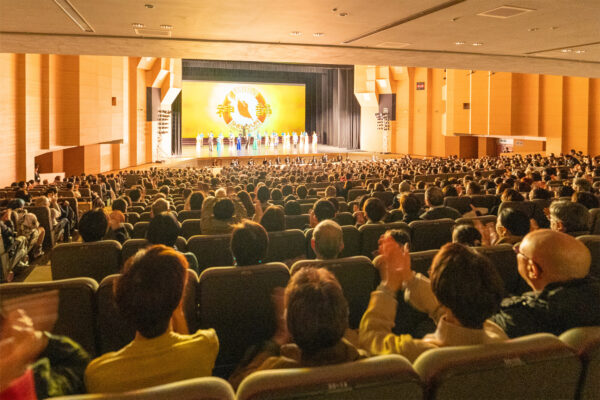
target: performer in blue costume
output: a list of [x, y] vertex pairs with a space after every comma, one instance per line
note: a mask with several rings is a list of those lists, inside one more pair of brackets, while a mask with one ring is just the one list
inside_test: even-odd
[[257, 150], [258, 146], [257, 141], [258, 132], [256, 131], [254, 132], [252, 132], [252, 146], [254, 150]]
[[220, 132], [218, 137], [217, 140], [217, 151], [219, 154], [222, 150], [223, 145], [223, 141], [224, 137], [222, 132]]
[[236, 149], [239, 151], [241, 151], [241, 141], [242, 143], [241, 133], [240, 133], [236, 140]]

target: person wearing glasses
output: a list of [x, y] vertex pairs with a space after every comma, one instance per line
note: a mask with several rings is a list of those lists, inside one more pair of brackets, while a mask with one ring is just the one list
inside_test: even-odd
[[583, 326], [600, 326], [600, 280], [590, 274], [591, 254], [584, 244], [568, 234], [546, 229], [534, 231], [525, 236], [522, 242], [514, 247], [517, 257], [519, 274], [533, 290], [520, 295], [504, 299], [500, 312], [490, 318], [502, 328], [510, 338], [541, 332], [547, 332], [558, 335], [571, 328]]

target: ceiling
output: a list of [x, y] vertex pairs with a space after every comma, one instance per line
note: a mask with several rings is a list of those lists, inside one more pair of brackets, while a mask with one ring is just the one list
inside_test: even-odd
[[[0, 0], [0, 52], [170, 57], [199, 59], [334, 64], [400, 65], [446, 68], [455, 68], [600, 77], [600, 0], [307, 0], [301, 1], [275, 0], [236, 1], [190, 0]], [[495, 18], [477, 15], [502, 6], [510, 6], [525, 9], [523, 13], [509, 18]], [[85, 33], [56, 3], [71, 5], [94, 31]], [[142, 35], [136, 34], [133, 23], [141, 24], [150, 31]]]

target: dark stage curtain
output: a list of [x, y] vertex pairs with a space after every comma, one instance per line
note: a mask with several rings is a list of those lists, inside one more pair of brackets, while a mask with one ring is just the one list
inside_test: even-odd
[[354, 67], [345, 65], [309, 65], [221, 61], [187, 60], [183, 59], [183, 80], [216, 81], [297, 84], [305, 84], [305, 129], [309, 132], [315, 131], [321, 135], [320, 142], [325, 144], [348, 149], [357, 149], [361, 146], [359, 142], [360, 132], [360, 107], [354, 95]]
[[182, 149], [182, 94], [181, 91], [171, 106], [171, 134], [172, 132], [171, 145], [172, 149], [171, 150], [173, 155], [181, 155]]

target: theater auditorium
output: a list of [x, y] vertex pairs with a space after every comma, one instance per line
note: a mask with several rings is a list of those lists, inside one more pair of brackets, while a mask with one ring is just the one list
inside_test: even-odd
[[600, 2], [596, 0], [559, 1], [529, 0], [216, 1], [168, 0], [0, 0], [0, 400], [60, 399], [68, 400], [457, 399], [600, 399]]

